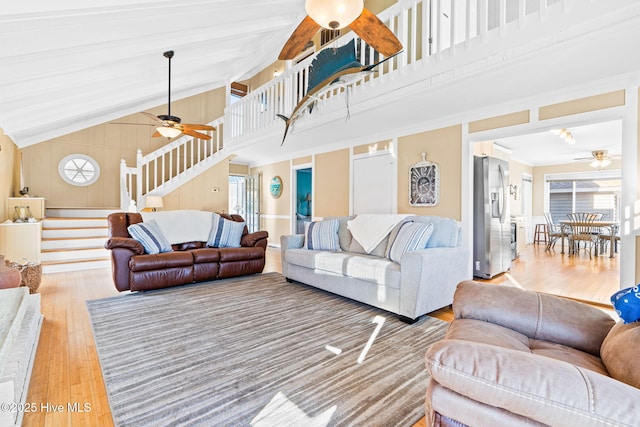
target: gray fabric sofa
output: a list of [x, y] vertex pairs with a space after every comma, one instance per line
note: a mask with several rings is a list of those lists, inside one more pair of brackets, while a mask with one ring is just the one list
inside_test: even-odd
[[395, 313], [405, 322], [412, 323], [420, 316], [451, 304], [457, 283], [470, 278], [470, 250], [461, 244], [461, 225], [453, 219], [434, 216], [410, 216], [408, 220], [433, 224], [434, 229], [425, 249], [404, 253], [398, 264], [385, 257], [389, 235], [368, 255], [352, 236], [346, 222], [355, 217], [339, 217], [340, 224], [338, 232], [341, 251], [337, 252], [304, 249], [304, 234], [286, 235], [281, 237], [282, 272], [288, 281], [296, 281], [312, 286]]
[[587, 427], [592, 426], [640, 426], [640, 368], [637, 351], [640, 341], [640, 322], [625, 324], [616, 321], [605, 312], [580, 302], [510, 287], [468, 281], [459, 284], [453, 302], [454, 318], [445, 339], [430, 346], [426, 355], [426, 365], [431, 377], [427, 388], [426, 409], [427, 424], [434, 426], [491, 426], [500, 427], [537, 426]]

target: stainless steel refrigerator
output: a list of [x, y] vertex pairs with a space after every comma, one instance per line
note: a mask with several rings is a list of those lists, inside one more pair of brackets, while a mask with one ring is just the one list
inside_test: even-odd
[[483, 278], [491, 278], [498, 274], [508, 271], [511, 265], [511, 234], [508, 187], [509, 183], [509, 163], [503, 160], [490, 157], [474, 157], [474, 241], [473, 276]]

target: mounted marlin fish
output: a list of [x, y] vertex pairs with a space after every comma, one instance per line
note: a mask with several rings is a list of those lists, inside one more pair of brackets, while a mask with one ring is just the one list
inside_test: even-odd
[[327, 48], [319, 52], [312, 62], [309, 69], [307, 93], [296, 106], [289, 117], [279, 114], [277, 116], [286, 122], [285, 130], [281, 144], [283, 144], [291, 125], [307, 111], [311, 112], [315, 103], [322, 92], [332, 89], [331, 85], [339, 84], [346, 85], [357, 80], [367, 74], [375, 71], [376, 67], [399, 53], [398, 52], [372, 65], [363, 66], [356, 58], [355, 47], [355, 41], [352, 40], [340, 48]]

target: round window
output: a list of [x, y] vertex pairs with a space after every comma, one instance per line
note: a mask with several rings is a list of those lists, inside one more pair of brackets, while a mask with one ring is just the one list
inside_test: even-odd
[[86, 155], [80, 154], [71, 154], [61, 160], [58, 167], [59, 174], [66, 183], [77, 186], [87, 186], [94, 183], [99, 178], [100, 172], [100, 168], [97, 162], [92, 158]]

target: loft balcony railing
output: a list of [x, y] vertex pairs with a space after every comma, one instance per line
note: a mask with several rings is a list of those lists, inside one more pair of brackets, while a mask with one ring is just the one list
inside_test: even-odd
[[[525, 28], [533, 23], [543, 23], [554, 13], [564, 13], [576, 7], [576, 0], [401, 0], [377, 16], [395, 33], [403, 45], [403, 51], [379, 67], [377, 72], [368, 75], [349, 85], [354, 94], [372, 88], [384, 88], [386, 82], [398, 81], [400, 76], [418, 78], [427, 71], [456, 56], [456, 47], [485, 45], [502, 36], [507, 37], [516, 30]], [[308, 73], [314, 55], [288, 69], [282, 74], [226, 108], [224, 116], [210, 123], [217, 128], [211, 141], [195, 140], [189, 137], [183, 137], [160, 149], [145, 156], [138, 152], [136, 167], [130, 167], [123, 161], [121, 165], [121, 209], [127, 209], [132, 199], [138, 201], [138, 208], [144, 207], [147, 193], [164, 194], [210, 165], [215, 164], [223, 151], [232, 151], [235, 143], [248, 139], [257, 134], [283, 128], [279, 113], [288, 117], [307, 92]], [[365, 66], [385, 59], [354, 34], [350, 32], [334, 42], [337, 47], [356, 39], [356, 58]], [[345, 86], [330, 86], [327, 90], [317, 95], [317, 104], [321, 107], [345, 91]], [[588, 3], [603, 3], [595, 0]], [[424, 66], [429, 60], [429, 68]]]
[[[395, 33], [403, 45], [403, 51], [380, 67], [377, 71], [349, 85], [355, 91], [382, 84], [409, 70], [413, 71], [429, 57], [438, 56], [456, 45], [467, 44], [478, 37], [485, 43], [493, 29], [504, 35], [508, 26], [524, 27], [533, 14], [539, 21], [544, 21], [551, 8], [560, 8], [573, 1], [569, 0], [401, 0], [377, 16]], [[230, 144], [238, 138], [269, 130], [276, 124], [282, 124], [278, 114], [289, 116], [297, 104], [307, 94], [307, 78], [313, 55], [290, 68], [282, 74], [226, 108], [226, 137]], [[349, 32], [334, 43], [339, 47], [356, 38], [356, 58], [364, 65], [374, 64], [384, 58], [372, 49], [353, 32]], [[319, 106], [344, 91], [344, 87], [331, 87], [316, 97]]]

